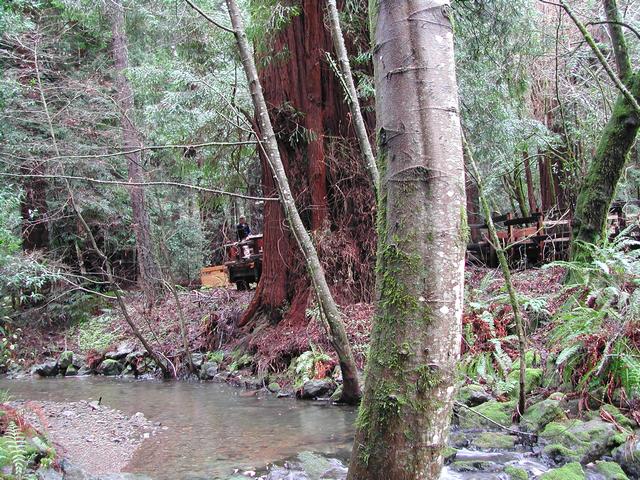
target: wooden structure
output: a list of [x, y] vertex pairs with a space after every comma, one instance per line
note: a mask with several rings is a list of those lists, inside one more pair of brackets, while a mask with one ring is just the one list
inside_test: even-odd
[[[554, 211], [545, 213], [539, 211], [527, 218], [517, 218], [513, 214], [497, 215], [492, 217], [498, 231], [498, 238], [507, 252], [508, 259], [513, 266], [527, 266], [567, 258], [572, 238], [571, 215], [569, 211], [561, 212]], [[610, 208], [608, 232], [611, 239], [624, 231], [632, 238], [640, 239], [640, 200], [627, 202], [614, 202]], [[469, 225], [474, 242], [468, 245], [467, 256], [468, 261], [497, 268], [497, 259], [495, 247], [489, 240], [487, 223]]]
[[228, 275], [226, 267], [223, 265], [219, 265], [217, 266], [205, 267], [201, 269], [201, 286], [209, 288], [224, 287], [228, 285], [229, 283]]

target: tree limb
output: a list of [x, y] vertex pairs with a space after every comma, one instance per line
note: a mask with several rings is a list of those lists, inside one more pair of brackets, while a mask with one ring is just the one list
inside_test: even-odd
[[217, 194], [237, 198], [255, 201], [279, 201], [278, 197], [260, 197], [247, 195], [216, 189], [177, 182], [167, 181], [131, 182], [112, 180], [107, 180], [95, 179], [90, 177], [53, 174], [44, 174], [40, 175], [34, 174], [16, 174], [0, 172], [0, 177], [25, 178], [42, 178], [59, 179], [83, 181], [96, 184], [109, 185], [114, 185], [132, 187], [170, 186]]

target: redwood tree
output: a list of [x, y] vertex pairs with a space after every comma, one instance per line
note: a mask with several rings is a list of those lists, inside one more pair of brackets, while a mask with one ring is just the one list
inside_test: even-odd
[[[342, 85], [326, 59], [326, 52], [333, 52], [332, 36], [324, 20], [324, 2], [301, 0], [293, 3], [300, 9], [267, 45], [259, 45], [258, 54], [262, 67], [259, 72], [285, 169], [304, 224], [313, 234], [330, 287], [339, 303], [370, 300], [373, 281], [372, 269], [375, 238], [373, 231], [374, 195], [361, 155]], [[240, 324], [253, 325], [262, 318], [276, 323], [286, 314], [291, 321], [304, 321], [310, 290], [303, 260], [286, 224], [281, 207], [276, 202], [269, 202], [264, 209], [264, 258], [262, 278], [252, 301]], [[266, 160], [262, 158], [263, 194], [269, 197], [278, 194]], [[347, 38], [349, 48], [354, 51], [354, 38]], [[370, 114], [364, 116], [370, 128], [373, 122]], [[361, 41], [369, 37], [363, 30]]]
[[376, 312], [372, 334], [364, 394], [357, 422], [357, 429], [348, 476], [349, 480], [411, 480], [439, 478], [453, 400], [456, 366], [459, 354], [463, 297], [465, 196], [463, 159], [449, 2], [425, 0], [377, 0], [371, 3], [371, 22], [375, 29], [374, 47], [378, 156], [382, 175], [379, 198]]

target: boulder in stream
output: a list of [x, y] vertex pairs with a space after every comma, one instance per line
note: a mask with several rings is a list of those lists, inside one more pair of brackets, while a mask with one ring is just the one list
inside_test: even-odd
[[54, 376], [58, 374], [59, 370], [58, 364], [55, 359], [47, 359], [44, 363], [40, 364], [34, 365], [31, 371], [32, 375], [34, 374], [39, 376], [44, 377]]
[[308, 399], [325, 398], [330, 397], [337, 387], [333, 381], [328, 379], [319, 379], [317, 380], [309, 380], [304, 383], [302, 388], [299, 393], [299, 397], [302, 399]]
[[119, 344], [116, 350], [107, 352], [105, 355], [105, 359], [116, 360], [121, 360], [127, 357], [131, 353], [135, 351], [134, 346], [129, 343], [126, 342]]
[[71, 351], [66, 350], [61, 353], [58, 359], [58, 365], [60, 370], [64, 372], [70, 365], [73, 365], [74, 361], [74, 353]]
[[567, 417], [561, 404], [561, 400], [549, 398], [528, 407], [522, 419], [522, 423], [530, 431], [540, 431], [547, 425], [553, 421], [559, 421], [566, 420]]
[[574, 462], [566, 465], [560, 468], [552, 469], [542, 474], [539, 478], [539, 480], [586, 480], [585, 474], [580, 463]]
[[599, 419], [593, 419], [586, 422], [577, 419], [561, 422], [550, 422], [539, 435], [540, 443], [545, 445], [543, 453], [556, 463], [561, 464], [577, 460], [584, 464], [597, 460], [608, 454], [616, 447], [622, 444], [626, 440], [625, 436], [619, 433], [613, 424], [607, 423]]
[[485, 389], [483, 386], [476, 384], [463, 385], [458, 391], [457, 400], [463, 404], [472, 407], [477, 406], [492, 400], [493, 398]]
[[97, 373], [107, 376], [115, 376], [120, 374], [123, 369], [123, 365], [116, 360], [112, 359], [107, 359], [100, 363], [97, 369]]

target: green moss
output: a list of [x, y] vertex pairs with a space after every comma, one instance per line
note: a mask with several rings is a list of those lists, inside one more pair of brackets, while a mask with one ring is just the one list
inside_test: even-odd
[[538, 431], [542, 429], [551, 422], [553, 421], [566, 419], [566, 415], [560, 405], [560, 401], [548, 399], [530, 406], [526, 411], [521, 422], [531, 431]]
[[447, 446], [443, 449], [442, 453], [444, 460], [445, 464], [448, 464], [452, 462], [455, 458], [458, 452], [459, 451], [455, 448], [448, 446]]
[[596, 468], [600, 474], [604, 476], [604, 480], [629, 480], [627, 476], [622, 469], [617, 463], [613, 462], [597, 461], [596, 464]]
[[593, 411], [589, 413], [590, 418], [600, 418], [600, 410], [604, 411], [612, 416], [618, 424], [627, 429], [633, 430], [635, 426], [634, 422], [623, 414], [618, 408], [613, 405], [609, 404], [605, 404], [598, 410]]
[[514, 436], [496, 432], [484, 432], [471, 442], [476, 447], [482, 449], [510, 449], [515, 446], [516, 440]]
[[506, 426], [510, 425], [513, 411], [515, 407], [515, 403], [511, 402], [500, 402], [493, 400], [484, 403], [472, 409], [479, 414], [477, 414], [466, 408], [461, 409], [459, 413], [459, 419], [461, 428], [469, 429], [481, 427], [495, 427], [491, 420], [501, 425]]
[[566, 465], [560, 468], [550, 470], [546, 472], [539, 477], [540, 480], [585, 480], [586, 478], [584, 472], [580, 463], [574, 462]]
[[553, 443], [555, 444], [548, 445], [544, 447], [543, 451], [543, 455], [553, 460], [555, 463], [572, 462], [580, 461], [581, 455], [561, 444], [557, 444]]
[[[541, 385], [543, 374], [543, 370], [539, 368], [526, 368], [525, 373], [525, 392], [530, 393]], [[511, 384], [516, 386], [510, 392], [512, 397], [517, 397], [519, 390], [519, 369], [514, 367], [507, 377], [507, 381]]]
[[524, 469], [509, 465], [504, 468], [504, 473], [509, 476], [509, 480], [528, 480], [528, 473]]

